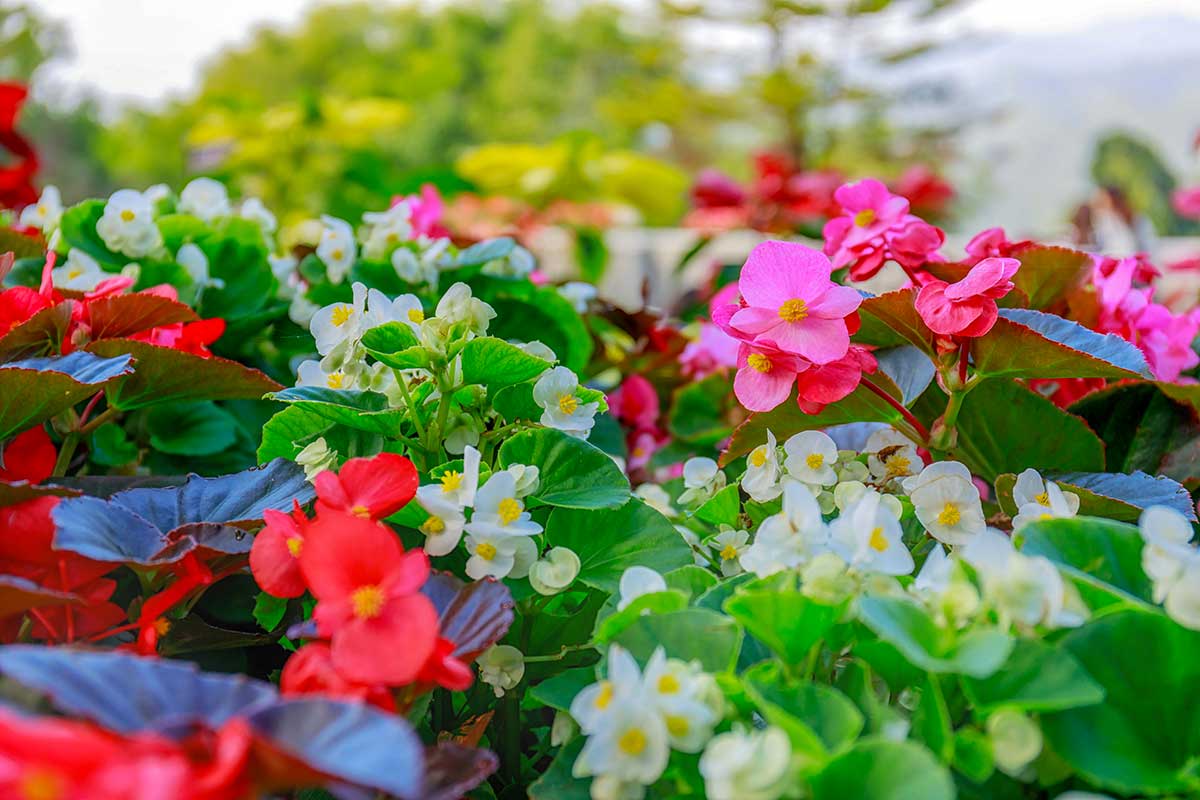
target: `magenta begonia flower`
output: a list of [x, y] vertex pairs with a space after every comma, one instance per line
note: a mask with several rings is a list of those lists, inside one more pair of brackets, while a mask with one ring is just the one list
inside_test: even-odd
[[846, 231], [843, 243], [846, 247], [852, 248], [882, 234], [907, 215], [909, 211], [909, 201], [903, 197], [892, 194], [885, 184], [875, 179], [865, 179], [854, 183], [844, 184], [835, 191], [834, 197], [852, 223]]
[[1007, 258], [988, 258], [979, 262], [961, 281], [951, 284], [939, 280], [931, 281], [921, 288], [915, 304], [916, 309], [924, 322], [933, 332], [944, 336], [977, 337], [984, 335], [992, 328], [998, 316], [997, 300], [1013, 289], [1011, 278], [1018, 270], [1021, 262]]
[[[729, 319], [728, 325], [743, 338], [757, 345], [770, 346], [818, 364], [828, 363], [842, 357], [849, 346], [849, 334], [845, 317], [854, 313], [862, 302], [862, 297], [856, 290], [833, 283], [830, 279], [832, 266], [828, 258], [816, 250], [798, 244], [770, 241], [756, 246], [741, 272], [739, 290], [746, 307], [737, 310]], [[714, 312], [714, 322], [720, 323], [720, 314]]]
[[734, 393], [741, 404], [750, 411], [770, 411], [787, 400], [798, 373], [810, 368], [810, 363], [796, 356], [771, 347], [741, 343], [738, 355], [738, 367], [734, 382]]
[[1180, 215], [1193, 219], [1200, 219], [1200, 186], [1188, 189], [1178, 190], [1172, 194], [1172, 203], [1175, 209]]
[[877, 362], [874, 356], [864, 348], [852, 345], [843, 358], [825, 365], [815, 366], [797, 375], [798, 405], [807, 414], [817, 414], [827, 405], [845, 398], [855, 390], [861, 382], [863, 373], [872, 374], [877, 371]]

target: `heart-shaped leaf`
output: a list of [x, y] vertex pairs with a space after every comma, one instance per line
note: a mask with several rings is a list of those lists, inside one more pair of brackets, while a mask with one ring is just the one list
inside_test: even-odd
[[1069, 652], [1036, 639], [1017, 639], [1015, 647], [1001, 670], [986, 679], [963, 678], [964, 688], [973, 705], [980, 711], [987, 712], [996, 708], [1011, 707], [1030, 712], [1054, 711], [1099, 703], [1104, 699], [1104, 691]]
[[393, 321], [370, 329], [362, 336], [362, 343], [367, 352], [381, 362], [396, 369], [407, 369], [427, 366], [429, 361], [428, 352], [421, 346], [409, 325], [398, 321]]
[[0, 442], [16, 433], [52, 417], [94, 394], [100, 389], [132, 373], [129, 356], [120, 353], [103, 359], [90, 353], [77, 351], [66, 356], [33, 358], [0, 364]]
[[955, 673], [980, 678], [988, 677], [1002, 667], [1013, 646], [1013, 640], [1003, 631], [993, 628], [975, 628], [962, 633], [939, 629], [927, 612], [915, 603], [905, 599], [877, 597], [865, 597], [859, 602], [859, 617], [875, 634], [898, 649], [909, 662], [920, 669], [937, 673]]
[[1136, 528], [1127, 524], [1099, 518], [1076, 517], [1067, 519], [1049, 519], [1036, 521], [1021, 529], [1022, 551], [1029, 555], [1043, 556], [1054, 562], [1064, 574], [1073, 579], [1084, 600], [1091, 608], [1096, 609], [1119, 603], [1130, 603], [1144, 607], [1152, 602], [1152, 586], [1142, 567], [1143, 540]]
[[609, 456], [585, 441], [555, 429], [539, 427], [518, 433], [505, 440], [499, 451], [499, 463], [502, 468], [517, 464], [537, 466], [539, 471], [539, 486], [532, 496], [542, 503], [560, 507], [586, 509], [613, 508], [623, 505], [630, 496], [628, 479]]
[[1036, 245], [1020, 249], [1014, 256], [1022, 263], [1012, 280], [1015, 286], [1029, 298], [1029, 306], [1034, 309], [1044, 309], [1058, 301], [1068, 289], [1077, 285], [1091, 272], [1093, 261], [1089, 253], [1056, 246]]
[[87, 306], [91, 340], [126, 337], [155, 327], [172, 324], [193, 322], [198, 319], [195, 313], [184, 304], [166, 297], [143, 293], [109, 295], [90, 301]]
[[1151, 377], [1143, 354], [1133, 345], [1115, 334], [1100, 334], [1074, 322], [1052, 314], [1028, 309], [1001, 309], [999, 318], [990, 332], [975, 341], [972, 352], [976, 371], [988, 377], [1007, 376], [1025, 378], [1103, 377], [1110, 378]]
[[953, 781], [948, 770], [925, 748], [913, 742], [882, 739], [863, 739], [847, 752], [831, 761], [812, 781], [813, 800], [953, 800], [956, 795]]
[[391, 408], [386, 397], [376, 392], [335, 390], [322, 387], [295, 387], [276, 392], [271, 397], [275, 400], [287, 403], [323, 417], [330, 422], [342, 424], [360, 430], [387, 435], [395, 434], [401, 424], [407, 417], [407, 412], [402, 409]]
[[461, 353], [464, 382], [468, 384], [482, 384], [493, 390], [535, 378], [551, 367], [550, 363], [538, 357], [531, 355], [513, 344], [491, 337], [479, 337], [467, 342]]
[[901, 402], [906, 406], [910, 405], [928, 388], [936, 373], [936, 368], [928, 356], [918, 348], [913, 346], [903, 346], [879, 350], [874, 353], [881, 372], [893, 381], [899, 391]]
[[915, 346], [931, 358], [936, 357], [932, 332], [925, 326], [915, 308], [916, 288], [907, 288], [864, 299], [859, 309], [861, 324], [860, 330], [853, 336], [855, 342], [886, 348], [909, 344]]
[[49, 355], [59, 352], [72, 320], [73, 302], [62, 302], [38, 312], [25, 321], [9, 330], [0, 340], [0, 361]]

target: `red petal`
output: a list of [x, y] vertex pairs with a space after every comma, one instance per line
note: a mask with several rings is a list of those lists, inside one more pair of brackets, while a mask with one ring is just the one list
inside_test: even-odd
[[353, 620], [333, 636], [331, 646], [334, 665], [341, 674], [357, 682], [403, 685], [414, 681], [434, 649], [437, 640], [438, 622], [437, 613], [432, 604], [424, 595], [417, 594], [390, 600], [379, 617], [367, 620]]

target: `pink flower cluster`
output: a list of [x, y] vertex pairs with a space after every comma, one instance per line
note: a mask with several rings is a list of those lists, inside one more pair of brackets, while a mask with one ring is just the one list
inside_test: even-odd
[[1192, 219], [1200, 220], [1200, 186], [1187, 189], [1178, 190], [1172, 194], [1172, 203], [1176, 211], [1182, 216]]
[[998, 317], [997, 301], [1014, 288], [1011, 278], [1020, 267], [1020, 261], [1010, 258], [989, 257], [978, 262], [963, 279], [952, 284], [936, 279], [930, 280], [921, 287], [915, 302], [916, 310], [927, 327], [940, 336], [963, 338], [973, 338], [985, 335], [994, 325]]
[[829, 220], [824, 227], [825, 253], [831, 257], [834, 268], [849, 267], [850, 277], [855, 280], [865, 280], [875, 275], [888, 260], [894, 261], [910, 273], [923, 267], [926, 263], [943, 261], [938, 251], [944, 242], [944, 232], [911, 213], [909, 201], [903, 197], [892, 194], [882, 182], [871, 178], [840, 186], [834, 196], [843, 213]]
[[982, 231], [974, 236], [965, 247], [967, 258], [962, 262], [972, 266], [986, 258], [995, 257], [1009, 258], [1019, 251], [1034, 244], [1031, 240], [1024, 240], [1015, 242], [1008, 240], [1003, 227], [994, 227]]
[[769, 241], [756, 246], [743, 268], [738, 282], [739, 302], [713, 308], [713, 321], [739, 342], [734, 390], [739, 402], [751, 411], [769, 411], [784, 402], [796, 385], [801, 409], [813, 414], [826, 404], [844, 398], [857, 387], [863, 372], [873, 373], [877, 363], [868, 351], [850, 344], [850, 336], [858, 326], [857, 310], [863, 299], [857, 291], [831, 282], [832, 265], [827, 257], [817, 251], [799, 244]]
[[1200, 308], [1181, 314], [1174, 314], [1165, 306], [1153, 301], [1153, 288], [1141, 284], [1158, 274], [1142, 258], [1135, 256], [1118, 260], [1098, 258], [1093, 271], [1093, 282], [1096, 288], [1099, 305], [1096, 328], [1102, 332], [1116, 334], [1131, 342], [1142, 351], [1152, 372], [1158, 380], [1177, 381], [1183, 372], [1200, 364], [1200, 358], [1191, 347], [1192, 342], [1200, 331]]
[[647, 466], [651, 457], [670, 437], [658, 424], [661, 412], [660, 401], [654, 385], [642, 375], [631, 373], [607, 399], [611, 414], [622, 423], [626, 431], [626, 444], [628, 453], [627, 470], [632, 473]]

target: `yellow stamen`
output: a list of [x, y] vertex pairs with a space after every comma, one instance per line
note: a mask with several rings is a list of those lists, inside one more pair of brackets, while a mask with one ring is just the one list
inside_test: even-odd
[[665, 720], [666, 726], [669, 734], [676, 738], [681, 738], [687, 735], [690, 728], [688, 721], [685, 717], [673, 715], [666, 715]]
[[883, 527], [875, 527], [870, 536], [868, 544], [871, 548], [880, 553], [884, 552], [888, 549], [889, 544], [883, 533]]
[[1042, 492], [1034, 498], [1037, 503], [1044, 506], [1049, 507], [1050, 503], [1048, 492]]
[[676, 676], [668, 673], [661, 676], [657, 682], [657, 689], [660, 694], [673, 694], [678, 692], [681, 688], [680, 683]]
[[480, 542], [476, 548], [476, 554], [481, 558], [487, 561], [493, 560], [497, 554], [497, 548], [492, 544], [488, 542]]
[[597, 709], [604, 710], [611, 702], [613, 698], [614, 692], [612, 684], [608, 680], [601, 683], [601, 688], [595, 699], [594, 704]]
[[452, 470], [448, 470], [443, 472], [440, 478], [443, 493], [450, 493], [460, 488], [464, 477], [462, 473]]
[[884, 463], [887, 477], [895, 477], [908, 474], [911, 464], [909, 459], [899, 454], [895, 454], [887, 458]]
[[808, 316], [808, 311], [806, 303], [803, 299], [795, 298], [786, 301], [780, 307], [778, 311], [779, 317], [787, 322], [798, 322], [804, 319]]
[[824, 465], [824, 458], [823, 454], [817, 453], [810, 453], [805, 459], [805, 463], [809, 468], [814, 470], [822, 468]]
[[341, 305], [334, 308], [331, 317], [331, 321], [334, 326], [340, 327], [350, 320], [354, 313], [354, 309], [351, 306]]
[[415, 308], [408, 310], [407, 315], [409, 320], [414, 323], [420, 323], [424, 321], [425, 317], [423, 310]]
[[370, 518], [371, 515], [369, 510], [366, 506], [360, 505], [356, 505], [351, 508], [351, 513], [361, 518]]
[[720, 552], [720, 557], [725, 561], [736, 559], [738, 556], [738, 552], [735, 546], [731, 543], [724, 546]]
[[767, 447], [764, 445], [755, 449], [751, 454], [748, 460], [751, 465], [755, 467], [761, 467], [767, 462]]
[[171, 627], [171, 622], [164, 617], [160, 617], [151, 625], [159, 637], [165, 636], [169, 631]]
[[420, 527], [420, 530], [427, 535], [433, 535], [442, 533], [446, 527], [445, 522], [438, 516], [430, 515]]
[[127, 223], [131, 222], [135, 219], [136, 215], [133, 211], [129, 209], [125, 209], [120, 212], [120, 216], [121, 220]]
[[499, 516], [503, 525], [508, 525], [516, 521], [523, 511], [522, 505], [514, 498], [506, 498], [500, 501], [497, 508]]
[[937, 521], [940, 525], [947, 526], [952, 526], [958, 524], [961, 518], [961, 515], [957, 505], [951, 502], [947, 502], [937, 516]]
[[624, 753], [631, 756], [636, 756], [643, 752], [647, 744], [647, 737], [641, 729], [637, 728], [630, 728], [623, 733], [619, 738], [617, 743], [620, 750]]
[[329, 373], [327, 377], [327, 386], [332, 389], [342, 389], [345, 381], [345, 377], [343, 373], [339, 372]]
[[294, 558], [298, 558], [301, 554], [303, 547], [303, 540], [297, 536], [296, 536], [286, 538], [286, 545], [290, 555]]
[[68, 274], [68, 280], [74, 280], [80, 277], [84, 274], [84, 270], [76, 268], [69, 271]]
[[335, 249], [331, 254], [332, 259], [336, 261], [341, 261], [344, 257], [344, 251], [340, 249]]
[[864, 209], [856, 214], [854, 218], [855, 226], [864, 227], [872, 223], [875, 219], [876, 215], [874, 209]]
[[572, 394], [561, 394], [558, 399], [558, 405], [562, 414], [570, 415], [574, 413], [578, 406], [578, 399]]
[[773, 365], [769, 357], [758, 353], [751, 353], [747, 358], [747, 362], [750, 367], [761, 373], [767, 373], [771, 371]]
[[66, 796], [68, 786], [59, 774], [48, 769], [34, 767], [20, 780], [18, 797], [22, 800], [60, 800]]
[[378, 617], [382, 612], [386, 598], [381, 588], [377, 585], [365, 585], [355, 590], [351, 595], [351, 603], [354, 616], [360, 619], [370, 619]]

